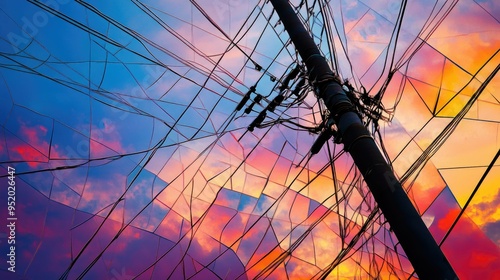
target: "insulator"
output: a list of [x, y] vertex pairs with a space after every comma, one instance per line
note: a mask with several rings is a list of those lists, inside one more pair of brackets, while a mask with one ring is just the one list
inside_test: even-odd
[[299, 94], [305, 84], [305, 80], [306, 81], [304, 77], [302, 77], [299, 81], [294, 89], [293, 88], [292, 94], [298, 96], [299, 96]]
[[254, 92], [255, 92], [256, 88], [255, 86], [251, 86], [249, 90], [245, 95], [238, 105], [237, 104], [236, 111], [240, 111], [246, 103], [250, 98], [251, 93]]
[[245, 110], [244, 112], [247, 114], [250, 114], [252, 111], [253, 107], [255, 104], [255, 102], [252, 102]]
[[281, 91], [285, 90], [288, 86], [289, 82], [294, 79], [300, 73], [300, 69], [298, 65], [286, 76], [286, 77], [283, 81], [280, 87], [279, 86], [280, 91]]
[[260, 125], [265, 119], [267, 115], [265, 110], [260, 113], [259, 114], [253, 122], [248, 126], [248, 130], [251, 131], [253, 131], [255, 127]]
[[261, 94], [257, 94], [254, 99], [255, 104], [256, 103], [260, 103], [261, 99], [262, 101], [263, 96]]
[[240, 111], [246, 103], [250, 98], [250, 92], [248, 92], [243, 98], [237, 106], [236, 109], [236, 111]]
[[320, 133], [318, 137], [313, 144], [311, 148], [311, 154], [313, 154], [313, 155], [318, 153], [326, 142], [332, 137], [333, 133], [331, 129], [330, 128], [326, 128]]
[[284, 99], [284, 95], [279, 94], [279, 95], [276, 96], [271, 103], [267, 106], [267, 110], [271, 111], [269, 112], [274, 112], [275, 108], [281, 104], [281, 103]]

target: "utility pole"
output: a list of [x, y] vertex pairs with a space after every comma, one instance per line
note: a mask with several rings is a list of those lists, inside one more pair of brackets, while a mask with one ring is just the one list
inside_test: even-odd
[[427, 228], [378, 148], [375, 142], [359, 117], [354, 111], [353, 105], [336, 79], [326, 60], [321, 54], [318, 48], [290, 5], [287, 0], [270, 0], [279, 17], [307, 68], [309, 79], [315, 83], [317, 94], [322, 99], [332, 115], [337, 127], [346, 151], [350, 153], [355, 163], [362, 174], [379, 207], [387, 220], [420, 279], [458, 279], [454, 271]]

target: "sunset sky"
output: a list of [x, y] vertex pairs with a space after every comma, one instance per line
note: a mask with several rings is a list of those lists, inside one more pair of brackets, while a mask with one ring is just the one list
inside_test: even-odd
[[[299, 103], [290, 96], [273, 112], [268, 112], [263, 127], [248, 132], [247, 127], [277, 94], [279, 84], [297, 63], [295, 50], [270, 4], [263, 1], [221, 0], [185, 1], [133, 0], [117, 4], [98, 0], [3, 1], [0, 5], [0, 180], [3, 186], [0, 201], [7, 201], [8, 167], [16, 168], [16, 273], [7, 271], [8, 230], [0, 229], [0, 279], [56, 279], [67, 273], [69, 280], [85, 274], [84, 279], [193, 279], [252, 279], [256, 277], [303, 279], [318, 277], [331, 267], [330, 279], [414, 278], [413, 268], [382, 215], [371, 216], [376, 203], [341, 145], [331, 142], [309, 160], [311, 147], [317, 135], [301, 128], [319, 126], [322, 106], [310, 89]], [[336, 56], [339, 74], [360, 91], [367, 89], [372, 97], [383, 88], [391, 68], [395, 71], [381, 99], [391, 122], [379, 121], [381, 138], [397, 177], [407, 179], [402, 183], [420, 215], [461, 279], [500, 279], [500, 161], [492, 162], [500, 149], [500, 76], [494, 74], [500, 63], [500, 4], [494, 1], [461, 0], [454, 2], [419, 0], [407, 4], [397, 39], [392, 33], [399, 19], [400, 1], [342, 1], [331, 1], [324, 11], [332, 33], [321, 32], [323, 21], [317, 4], [312, 10], [317, 20], [307, 22], [326, 58]], [[253, 85], [257, 89], [239, 112], [234, 109]], [[265, 97], [248, 115], [244, 113], [257, 93]], [[1, 203], [0, 220], [7, 222], [7, 205]], [[418, 160], [423, 162], [417, 170], [406, 177], [405, 173]], [[337, 263], [333, 260], [349, 245], [353, 247]], [[305, 4], [299, 12], [307, 17]]]

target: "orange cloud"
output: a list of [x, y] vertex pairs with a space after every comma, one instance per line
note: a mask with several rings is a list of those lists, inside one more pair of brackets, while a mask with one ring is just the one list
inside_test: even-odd
[[246, 267], [247, 271], [247, 275], [250, 279], [254, 279], [257, 275], [261, 274], [260, 278], [273, 279], [286, 279], [288, 274], [283, 270], [276, 270], [272, 273], [272, 277], [266, 277], [271, 272], [264, 272], [264, 270], [268, 268], [277, 259], [282, 256], [283, 251], [279, 247], [275, 247], [269, 250], [271, 248], [260, 248], [263, 247], [267, 247], [271, 244], [262, 243], [262, 244], [257, 251], [252, 257]]
[[[440, 25], [431, 38], [430, 42], [436, 49], [456, 62], [462, 67], [473, 73], [497, 50], [500, 42], [500, 37], [496, 31], [499, 26], [498, 21], [491, 16], [481, 7], [475, 2], [458, 2], [456, 6], [445, 20]], [[469, 24], [461, 24], [465, 21], [469, 22]]]
[[179, 241], [184, 234], [189, 231], [190, 225], [180, 215], [171, 210], [167, 214], [164, 219], [158, 227], [155, 232], [158, 235], [175, 242]]

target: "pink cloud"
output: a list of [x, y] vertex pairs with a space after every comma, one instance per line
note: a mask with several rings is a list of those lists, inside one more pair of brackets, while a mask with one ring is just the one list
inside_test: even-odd
[[460, 209], [456, 208], [448, 211], [446, 215], [437, 221], [437, 226], [440, 230], [444, 232], [448, 231], [448, 229], [450, 229], [452, 225], [458, 216], [460, 212]]
[[14, 153], [10, 156], [15, 160], [19, 160], [26, 161], [30, 167], [37, 167], [40, 162], [47, 162], [48, 151], [49, 149], [49, 145], [47, 141], [43, 139], [47, 131], [45, 127], [41, 125], [29, 127], [22, 123], [20, 129], [20, 135], [24, 141], [18, 139], [13, 137], [8, 140], [10, 144], [10, 150]]
[[122, 147], [122, 143], [117, 139], [112, 139], [114, 140], [102, 140], [99, 142], [92, 140], [90, 141], [90, 145], [91, 157], [96, 158], [108, 156], [112, 155], [125, 153], [125, 149]]
[[[500, 274], [500, 248], [496, 246], [465, 212], [461, 217], [444, 242], [441, 248], [458, 275], [460, 279], [497, 279]], [[424, 217], [433, 221], [429, 228], [436, 241], [439, 243], [455, 221], [461, 209], [449, 189], [444, 190], [424, 215]]]
[[453, 231], [443, 245], [442, 248], [454, 268], [460, 279], [500, 279], [500, 249], [466, 216], [462, 216]]
[[111, 120], [107, 119], [102, 119], [101, 122], [103, 124], [103, 128], [100, 128], [94, 125], [92, 127], [90, 143], [90, 149], [91, 157], [98, 158], [100, 157], [111, 156], [118, 154], [123, 154], [127, 152], [122, 142], [122, 137], [119, 131], [116, 126]]
[[[49, 154], [51, 158], [59, 158], [60, 154], [57, 150], [59, 146], [50, 146], [48, 136], [48, 128], [42, 125], [28, 126], [22, 122], [21, 124], [19, 133], [20, 139], [15, 136], [7, 136], [7, 145], [9, 149], [11, 159], [17, 161], [24, 161], [32, 168], [38, 167], [41, 163], [45, 163], [49, 161]], [[0, 152], [4, 148], [0, 146]]]
[[39, 152], [35, 149], [28, 145], [24, 145], [20, 144], [22, 145], [17, 145], [10, 149], [16, 154], [13, 157], [14, 160], [19, 160], [26, 161], [27, 165], [33, 168], [37, 167], [40, 163], [41, 162], [46, 162], [47, 158], [45, 157]]

